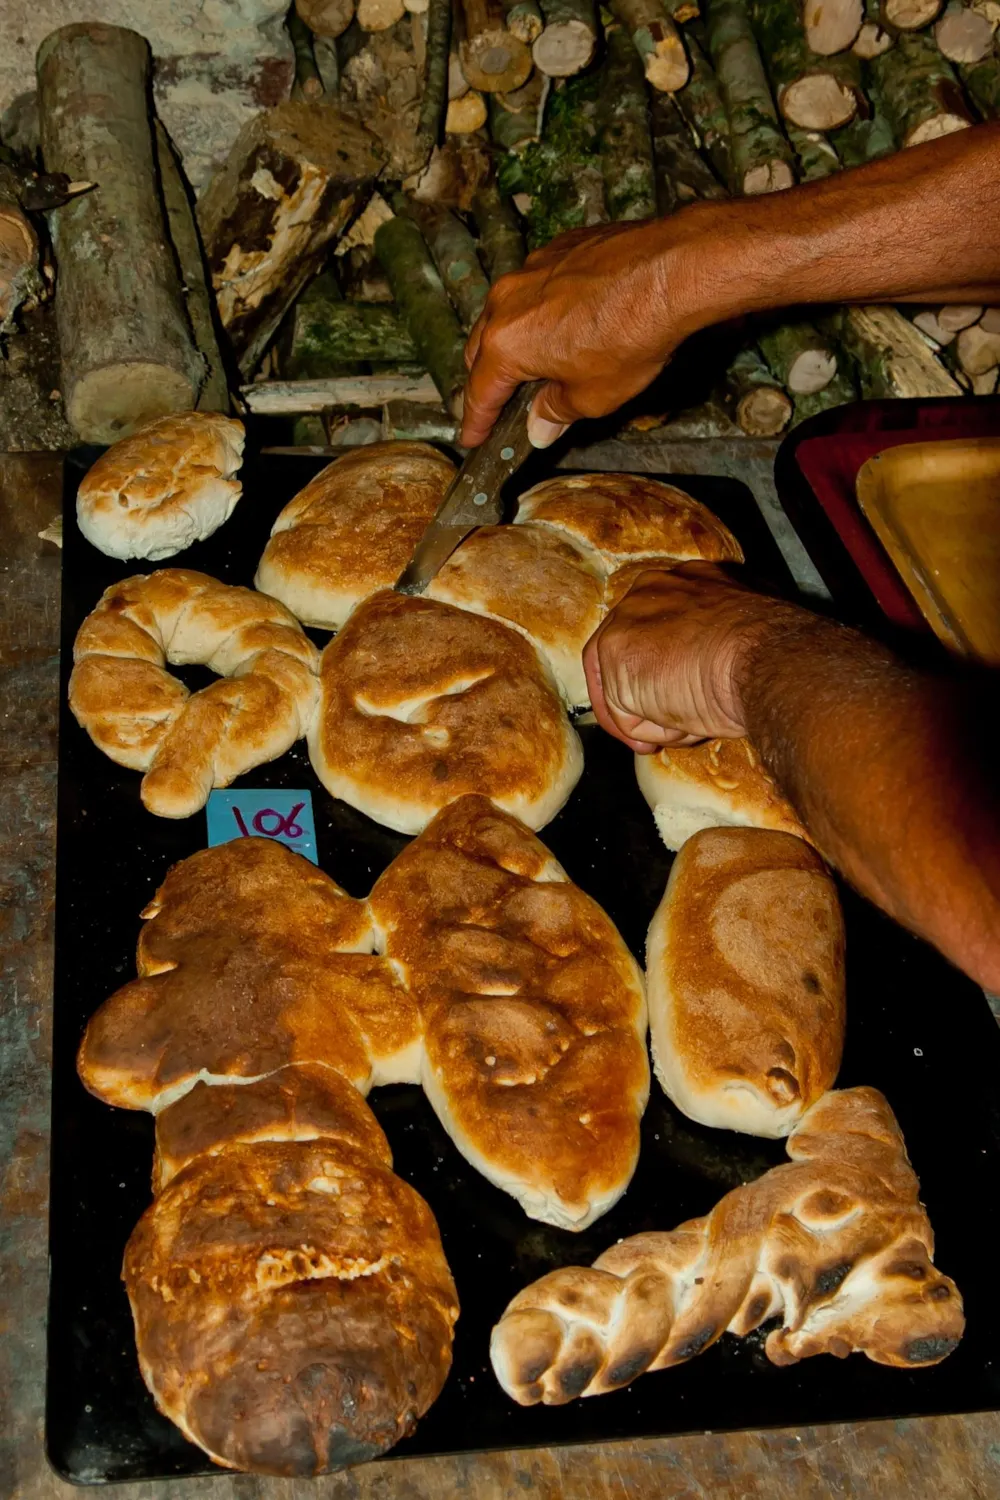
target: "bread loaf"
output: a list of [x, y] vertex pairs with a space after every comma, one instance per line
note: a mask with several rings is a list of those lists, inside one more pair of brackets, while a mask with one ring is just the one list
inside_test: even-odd
[[241, 464], [244, 445], [243, 424], [217, 412], [189, 412], [161, 417], [114, 444], [93, 465], [78, 487], [77, 522], [84, 537], [106, 554], [119, 559], [142, 558], [156, 561], [167, 558], [212, 535], [230, 516], [242, 492], [236, 476]]
[[441, 808], [465, 794], [481, 792], [534, 829], [545, 825], [564, 804], [582, 771], [582, 750], [551, 677], [532, 646], [505, 625], [435, 601], [386, 591], [362, 603], [322, 655], [320, 705], [308, 739], [312, 764], [326, 789], [381, 823], [405, 833], [418, 833]]
[[785, 1136], [834, 1082], [840, 1065], [845, 1026], [843, 922], [835, 885], [811, 847], [784, 833], [732, 828], [704, 830], [688, 840], [674, 861], [667, 890], [650, 924], [646, 957], [652, 1051], [656, 1073], [667, 1094], [686, 1115], [706, 1125], [767, 1136]]
[[667, 848], [678, 851], [687, 839], [702, 829], [730, 825], [774, 829], [809, 840], [808, 832], [767, 771], [749, 738], [707, 740], [690, 747], [667, 747], [655, 752], [634, 757], [638, 785], [653, 811], [658, 832]]
[[379, 948], [399, 968], [420, 1009], [424, 1031], [423, 1087], [458, 1150], [494, 1184], [515, 1196], [530, 1216], [566, 1229], [582, 1230], [621, 1197], [632, 1175], [639, 1151], [639, 1123], [649, 1094], [642, 974], [604, 911], [569, 880], [547, 849], [520, 824], [481, 796], [468, 796], [446, 808], [380, 877], [369, 897]]
[[[280, 756], [307, 731], [317, 700], [318, 653], [293, 616], [280, 603], [250, 589], [227, 586], [202, 573], [180, 569], [165, 569], [123, 580], [106, 591], [77, 634], [69, 690], [70, 710], [97, 745], [117, 763], [145, 772], [141, 793], [146, 809], [164, 817], [186, 817], [202, 808], [214, 786], [225, 786], [248, 769]], [[203, 664], [225, 679], [193, 694], [166, 671], [166, 665]]]
[[570, 1267], [551, 1272], [514, 1297], [493, 1332], [490, 1358], [503, 1389], [520, 1404], [556, 1404], [621, 1388], [646, 1371], [667, 1369], [702, 1353], [726, 1331], [742, 1337], [779, 1316], [763, 1347], [773, 1363], [783, 1365], [826, 1351], [841, 1358], [858, 1351], [877, 1363], [911, 1369], [939, 1362], [955, 1348], [964, 1330], [962, 1299], [954, 1283], [933, 1266], [933, 1235], [898, 1126], [884, 1097], [872, 1088], [829, 1092], [810, 1109], [786, 1142], [790, 1162], [727, 1194], [706, 1217], [691, 1220], [672, 1231], [642, 1233], [612, 1246], [590, 1268]]
[[257, 570], [256, 587], [284, 603], [306, 625], [337, 629], [364, 598], [393, 584], [405, 566], [456, 473], [449, 459], [425, 443], [396, 442], [370, 445], [343, 455], [317, 475], [279, 514]]

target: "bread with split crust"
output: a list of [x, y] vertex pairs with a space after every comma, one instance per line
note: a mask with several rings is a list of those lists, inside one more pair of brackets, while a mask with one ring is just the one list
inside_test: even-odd
[[667, 849], [679, 850], [687, 839], [702, 829], [733, 825], [784, 831], [809, 841], [809, 834], [767, 770], [749, 738], [711, 739], [688, 747], [667, 746], [650, 754], [635, 755], [635, 769], [639, 787], [651, 808], [658, 831]]

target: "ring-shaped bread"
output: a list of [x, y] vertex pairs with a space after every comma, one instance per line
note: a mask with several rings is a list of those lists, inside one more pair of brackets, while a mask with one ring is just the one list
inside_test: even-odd
[[[225, 786], [249, 769], [281, 755], [307, 731], [317, 702], [318, 652], [289, 611], [278, 602], [251, 589], [226, 585], [207, 575], [185, 569], [164, 569], [126, 579], [109, 588], [78, 631], [69, 688], [70, 709], [97, 746], [119, 764], [145, 772], [140, 795], [147, 809], [160, 816], [182, 818], [200, 810], [213, 788]], [[205, 665], [222, 679], [194, 693], [166, 669], [168, 665]]]

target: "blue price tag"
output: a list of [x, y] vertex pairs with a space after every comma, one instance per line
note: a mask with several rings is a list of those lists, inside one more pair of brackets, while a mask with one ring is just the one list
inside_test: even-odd
[[306, 790], [260, 789], [212, 790], [206, 808], [209, 847], [244, 837], [263, 837], [275, 839], [318, 865], [311, 792]]

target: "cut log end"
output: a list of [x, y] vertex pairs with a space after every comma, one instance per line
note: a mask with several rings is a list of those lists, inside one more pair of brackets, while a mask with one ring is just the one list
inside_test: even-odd
[[924, 28], [936, 19], [942, 7], [942, 0], [885, 0], [885, 17], [889, 24], [901, 30], [914, 31]]
[[358, 0], [356, 15], [359, 26], [366, 31], [378, 31], [387, 30], [401, 19], [407, 10], [402, 0]]
[[1000, 365], [1000, 335], [989, 333], [977, 324], [964, 329], [958, 334], [957, 345], [957, 356], [959, 365], [964, 372], [974, 378], [983, 375]]
[[994, 334], [1000, 334], [1000, 308], [996, 307], [991, 307], [985, 309], [980, 320], [980, 324], [984, 331]]
[[909, 132], [903, 142], [905, 148], [911, 147], [927, 143], [964, 129], [969, 128], [971, 120], [945, 110], [926, 119]]
[[1000, 379], [1000, 370], [994, 367], [980, 375], [972, 377], [971, 384], [973, 394], [979, 396], [989, 396], [995, 393]]
[[0, 328], [1, 330], [30, 292], [30, 283], [34, 280], [38, 252], [37, 237], [29, 221], [14, 203], [0, 204]]
[[462, 65], [457, 53], [453, 52], [449, 57], [447, 87], [447, 97], [449, 101], [460, 99], [469, 91], [469, 85], [462, 70]]
[[690, 76], [690, 65], [680, 36], [670, 34], [658, 42], [654, 51], [645, 58], [645, 72], [648, 83], [660, 92], [671, 93], [677, 92], [685, 86]]
[[464, 74], [470, 86], [484, 92], [510, 92], [520, 87], [528, 78], [532, 65], [532, 51], [504, 28], [491, 28], [460, 44], [460, 60]]
[[[969, 327], [978, 322], [984, 321], [984, 311], [981, 305], [948, 304], [938, 309], [937, 320], [942, 328], [948, 332], [957, 333]], [[995, 328], [987, 331], [997, 331]]]
[[855, 55], [864, 60], [871, 60], [882, 55], [893, 46], [894, 39], [892, 33], [882, 28], [877, 22], [866, 22], [861, 28], [852, 50]]
[[427, 13], [429, 6], [429, 0], [404, 0], [405, 9], [407, 13], [419, 15], [423, 15]]
[[915, 315], [913, 319], [914, 324], [933, 344], [937, 348], [945, 347], [957, 337], [956, 331], [947, 329], [943, 327], [937, 315], [931, 309], [926, 309]]
[[984, 59], [992, 51], [994, 27], [988, 16], [960, 4], [950, 5], [935, 27], [934, 35], [940, 51], [950, 61], [961, 64], [974, 64]]
[[838, 82], [832, 74], [819, 72], [803, 76], [788, 85], [780, 96], [781, 113], [794, 124], [808, 130], [827, 131], [849, 123], [857, 113], [857, 99], [853, 90]]
[[350, 24], [354, 16], [355, 0], [296, 0], [295, 9], [299, 16], [316, 36], [334, 38], [342, 34]]
[[120, 363], [89, 371], [75, 382], [67, 395], [66, 408], [69, 421], [84, 442], [110, 444], [132, 433], [149, 421], [172, 413], [194, 409], [197, 391], [183, 375], [162, 365], [150, 363]]
[[755, 165], [744, 174], [742, 189], [744, 195], [751, 196], [781, 191], [794, 186], [794, 176], [791, 168], [786, 162], [776, 159]]
[[787, 384], [790, 392], [794, 395], [807, 395], [814, 394], [824, 389], [833, 379], [837, 371], [837, 357], [832, 351], [818, 348], [805, 351], [796, 358], [789, 367]]
[[445, 132], [451, 134], [469, 134], [479, 130], [487, 121], [487, 108], [483, 95], [476, 90], [468, 90], [463, 96], [448, 103], [445, 121]]
[[792, 414], [792, 401], [780, 387], [760, 386], [744, 395], [737, 404], [736, 415], [740, 427], [748, 436], [761, 437], [772, 437], [778, 435], [787, 426]]
[[540, 71], [550, 77], [568, 77], [577, 73], [587, 66], [593, 57], [596, 47], [596, 38], [593, 28], [580, 20], [570, 19], [546, 27], [536, 39], [532, 48], [532, 54], [535, 64]]
[[857, 38], [862, 27], [863, 15], [863, 0], [806, 0], [803, 12], [804, 25], [810, 49], [820, 56], [834, 55], [850, 48]]

